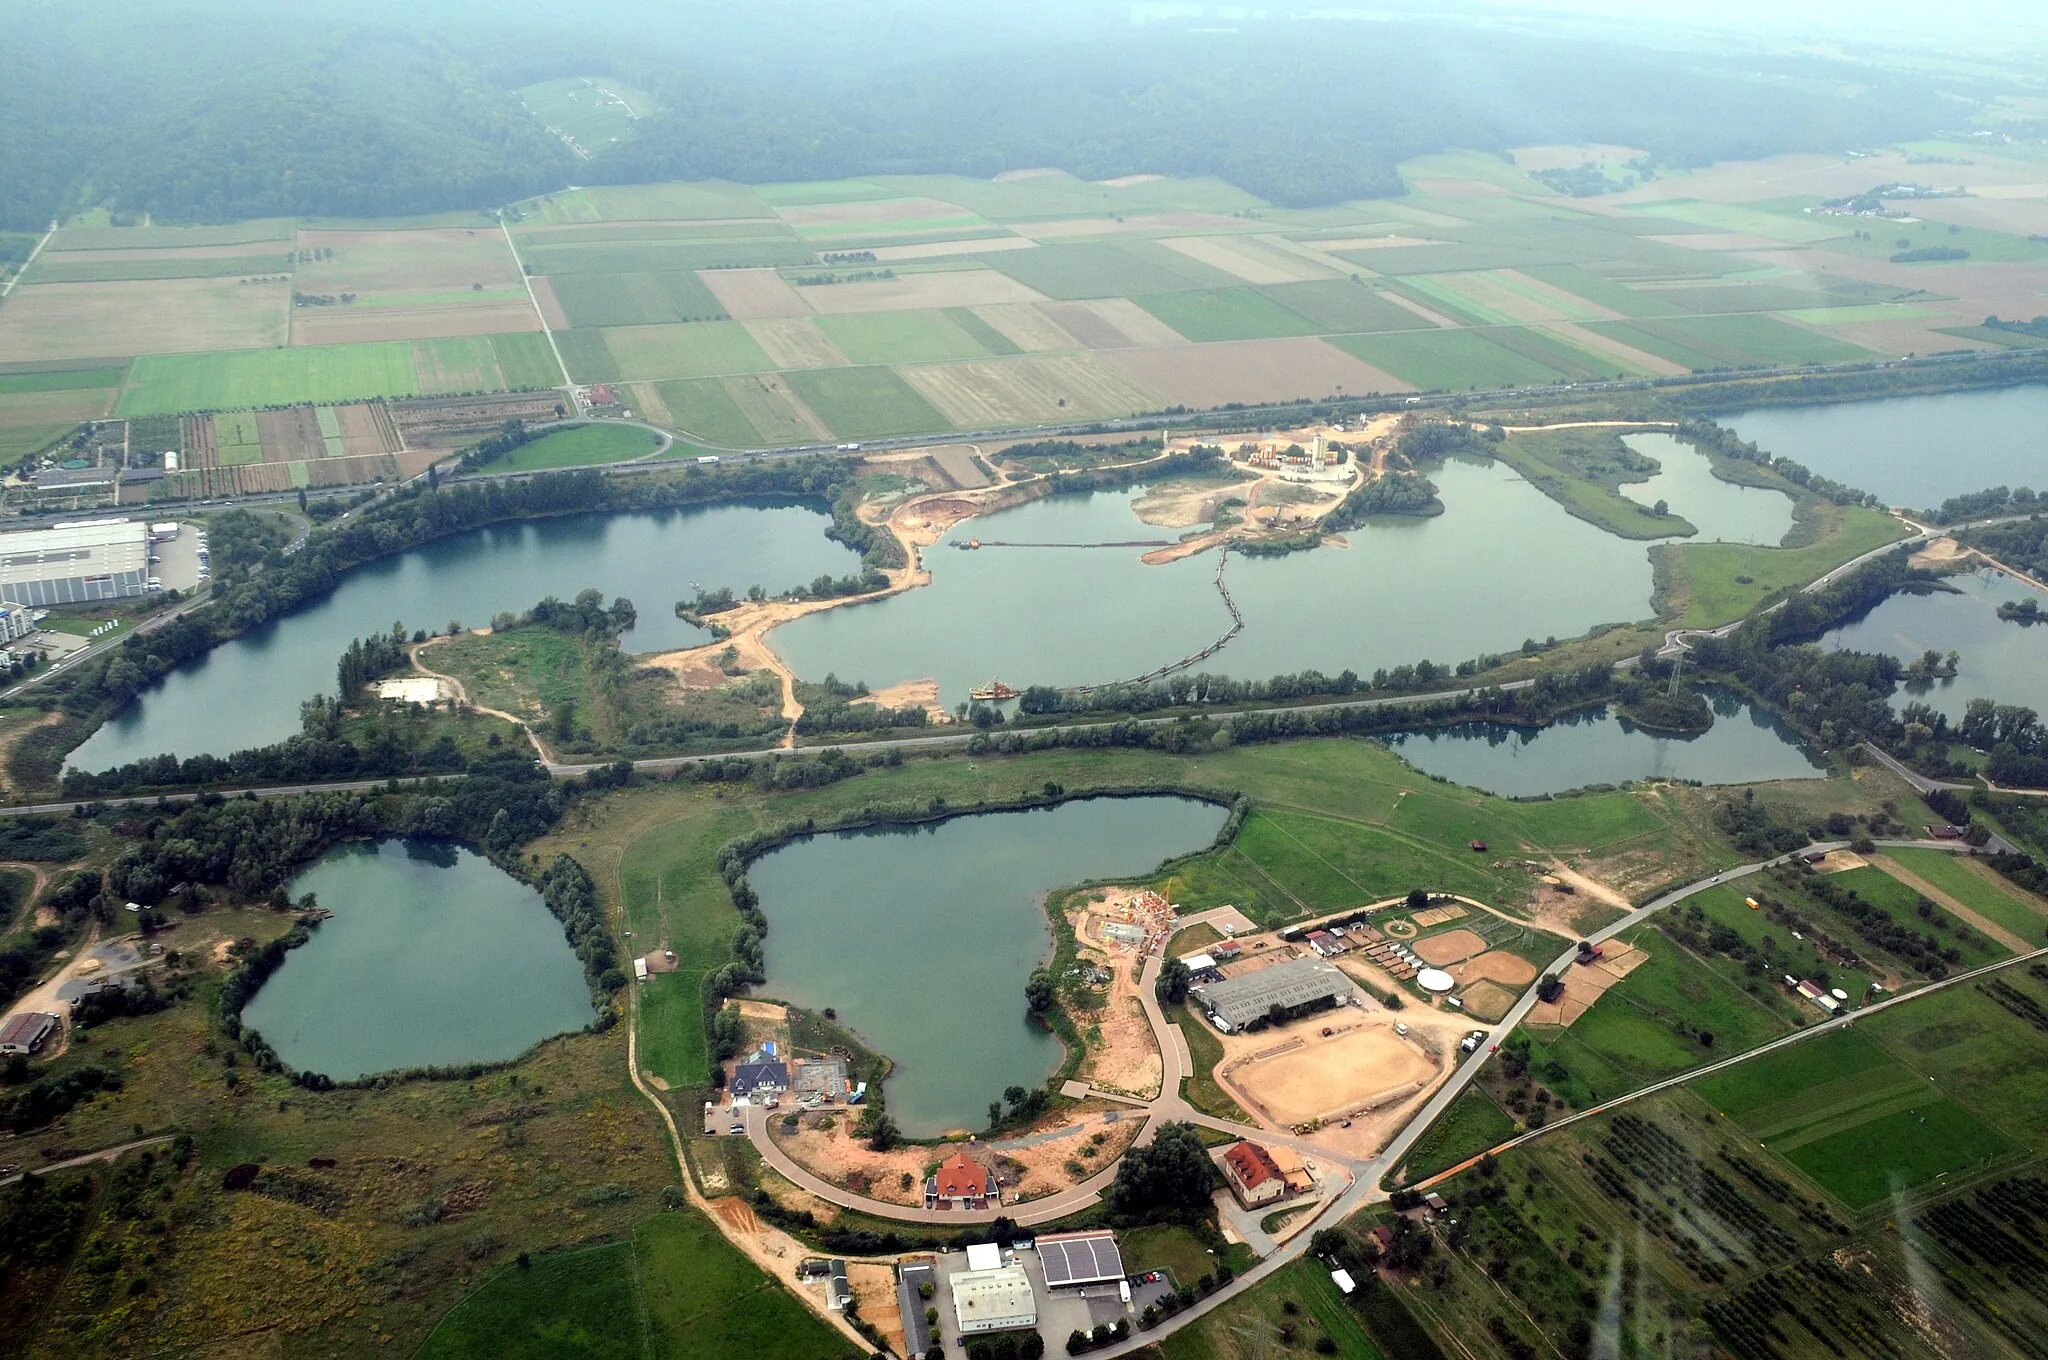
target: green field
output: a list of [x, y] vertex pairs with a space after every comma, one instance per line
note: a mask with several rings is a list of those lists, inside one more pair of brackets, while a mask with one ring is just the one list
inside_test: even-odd
[[595, 327], [726, 320], [727, 312], [695, 272], [675, 271], [667, 272], [566, 274], [548, 281], [573, 327]]
[[554, 338], [572, 380], [584, 383], [618, 381], [621, 376], [619, 364], [610, 351], [604, 330], [572, 330], [555, 333]]
[[52, 259], [47, 253], [38, 259], [23, 281], [38, 284], [159, 280], [191, 278], [228, 278], [279, 274], [291, 268], [283, 252], [229, 257], [190, 257], [171, 255], [133, 259]]
[[1240, 282], [1224, 272], [1198, 262], [1149, 240], [1120, 240], [1043, 246], [1036, 249], [992, 252], [982, 262], [1054, 299], [1066, 300], [1139, 296], [1201, 288], [1227, 288]]
[[992, 351], [948, 312], [931, 310], [818, 316], [816, 326], [856, 365], [880, 365], [989, 357]]
[[1719, 543], [1678, 545], [1666, 550], [1678, 554], [1678, 567], [1671, 573], [1673, 601], [1682, 605], [1684, 627], [1712, 627], [1744, 616], [1772, 593], [1811, 582], [1831, 569], [1903, 536], [1907, 530], [1892, 516], [1860, 506], [1843, 507], [1839, 530], [1801, 548], [1768, 548]]
[[1696, 533], [1695, 526], [1677, 514], [1656, 515], [1651, 509], [1607, 485], [1620, 480], [1615, 474], [1596, 481], [1587, 475], [1587, 469], [1611, 465], [1606, 445], [1614, 440], [1613, 432], [1581, 429], [1518, 434], [1492, 447], [1494, 454], [1575, 516], [1621, 537], [1650, 540]]
[[1267, 285], [1258, 291], [1282, 307], [1305, 318], [1326, 334], [1371, 333], [1423, 329], [1430, 324], [1370, 285], [1357, 281], [1342, 279]]
[[1898, 849], [1885, 852], [1904, 869], [1945, 892], [1981, 915], [2037, 946], [2048, 944], [2048, 917], [2017, 895], [2020, 890], [2007, 888], [1988, 871], [1983, 871], [1953, 854], [1932, 850]]
[[[734, 321], [708, 323], [615, 327], [598, 331], [615, 368], [612, 378], [629, 381], [758, 372], [774, 369], [772, 362], [744, 326]], [[576, 358], [565, 353], [578, 380], [590, 380], [578, 366]], [[570, 331], [571, 336], [589, 334], [582, 331]]]
[[1452, 329], [1434, 329], [1375, 335], [1336, 336], [1330, 343], [1426, 392], [1556, 383], [1562, 376], [1558, 371], [1495, 343], [1492, 332]]
[[648, 430], [637, 426], [595, 423], [547, 434], [520, 447], [508, 455], [491, 463], [493, 470], [519, 471], [576, 467], [623, 461], [654, 452], [661, 444], [661, 438]]
[[[1812, 940], [1794, 940], [1789, 930], [1770, 919], [1762, 910], [1750, 911], [1745, 899], [1759, 889], [1757, 884], [1737, 883], [1712, 887], [1688, 899], [1685, 910], [1698, 906], [1709, 922], [1732, 930], [1751, 946], [1760, 949], [1764, 938], [1772, 940], [1773, 976], [1829, 977], [1831, 986], [1847, 991], [1860, 1004], [1877, 970], [1845, 967], [1823, 954]], [[1818, 1014], [1808, 1003], [1773, 988], [1768, 994], [1776, 1008], [1805, 1020]], [[1830, 922], [1829, 929], [1846, 936], [1851, 933], [1846, 923], [1838, 923], [1834, 914], [1801, 897], [1794, 904], [1803, 915], [1825, 914]], [[1733, 982], [1747, 980], [1734, 960], [1716, 955], [1709, 963]]]
[[489, 338], [465, 337], [414, 341], [414, 366], [421, 394], [434, 395], [494, 391], [504, 386], [497, 363], [495, 350]]
[[762, 1360], [817, 1360], [848, 1348], [843, 1338], [727, 1242], [702, 1214], [684, 1209], [641, 1222], [632, 1231], [630, 1240], [537, 1257], [529, 1268], [502, 1267], [444, 1318], [417, 1353], [421, 1360], [463, 1360], [508, 1357], [640, 1357], [644, 1360], [723, 1360], [740, 1355]]
[[[1875, 867], [1861, 867], [1832, 876], [1837, 885], [1857, 892], [1864, 900], [1883, 909], [1897, 924], [1920, 935], [1932, 935], [1942, 947], [1954, 947], [1961, 956], [1960, 968], [1972, 968], [2010, 956], [2011, 950], [1961, 923], [1936, 905], [1931, 918], [1922, 920], [1915, 911], [1921, 894]], [[1942, 928], [1951, 925], [1961, 927], [1953, 931]]]
[[814, 258], [811, 247], [794, 238], [749, 236], [732, 240], [618, 240], [614, 234], [596, 242], [562, 244], [545, 237], [523, 248], [524, 262], [534, 275], [546, 275], [558, 287], [563, 276], [586, 274], [611, 275], [690, 273], [702, 269], [808, 265]]
[[1137, 296], [1136, 302], [1185, 337], [1196, 342], [1277, 338], [1316, 334], [1318, 325], [1253, 288], [1241, 287], [1200, 292], [1178, 292]]
[[1023, 353], [1021, 347], [968, 307], [945, 308], [943, 314], [975, 340], [987, 355], [1006, 356]]
[[567, 77], [519, 88], [519, 97], [545, 125], [563, 131], [588, 153], [598, 151], [630, 134], [636, 118], [654, 110], [653, 100], [609, 78]]
[[1890, 1056], [1853, 1029], [1839, 1029], [1700, 1079], [1690, 1087], [1715, 1109], [1754, 1130], [1778, 1129], [1781, 1119], [1779, 1113], [1767, 1113], [1752, 1119], [1759, 1111], [1776, 1112], [1784, 1102], [1805, 1100], [1806, 1094], [1826, 1084], [1897, 1066]]
[[143, 357], [136, 360], [116, 411], [122, 417], [204, 410], [231, 410], [309, 402], [325, 404], [387, 396], [420, 395], [412, 343], [403, 341]]
[[713, 445], [732, 448], [748, 448], [771, 442], [763, 437], [719, 379], [704, 378], [666, 381], [655, 384], [655, 389], [668, 410], [675, 426]]
[[[1160, 1347], [1167, 1360], [1243, 1360], [1254, 1355], [1329, 1354], [1344, 1360], [1383, 1360], [1383, 1354], [1330, 1278], [1326, 1267], [1312, 1258], [1293, 1262], [1238, 1299], [1167, 1336]], [[1298, 1339], [1294, 1347], [1282, 1347], [1276, 1336], [1282, 1323], [1293, 1325]], [[1331, 1351], [1310, 1351], [1325, 1336], [1335, 1345]], [[1254, 1338], [1259, 1331], [1267, 1334], [1263, 1343]]]
[[546, 335], [536, 332], [493, 335], [489, 339], [506, 386], [512, 389], [541, 389], [562, 387], [564, 380], [560, 365]]
[[1475, 1084], [1464, 1090], [1414, 1144], [1402, 1166], [1403, 1182], [1411, 1184], [1442, 1172], [1501, 1143], [1514, 1135], [1517, 1124], [1483, 1088]]
[[125, 366], [8, 373], [0, 373], [0, 396], [95, 389], [109, 389], [119, 386], [127, 371]]
[[1942, 1176], [1977, 1169], [2011, 1152], [2015, 1145], [1954, 1102], [1918, 1095], [1917, 1103], [1782, 1151], [1780, 1155], [1850, 1207], [1861, 1209]]
[[1635, 210], [1647, 216], [1663, 217], [1719, 231], [1738, 232], [1793, 244], [1809, 244], [1850, 236], [1852, 230], [1837, 219], [1803, 217], [1778, 213], [1758, 207], [1684, 199], [1645, 204]]
[[859, 440], [946, 429], [949, 423], [924, 398], [889, 368], [868, 367], [797, 371], [784, 375], [791, 389], [837, 437]]

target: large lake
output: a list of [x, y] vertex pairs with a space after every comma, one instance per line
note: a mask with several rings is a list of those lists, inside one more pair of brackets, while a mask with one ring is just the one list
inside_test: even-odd
[[760, 858], [748, 872], [770, 926], [765, 942], [766, 985], [758, 990], [812, 1009], [835, 1008], [840, 1019], [896, 1064], [886, 1086], [888, 1113], [912, 1137], [986, 1126], [986, 1106], [1010, 1085], [1035, 1086], [1059, 1066], [1062, 1046], [1051, 1034], [1026, 1020], [1023, 989], [1030, 972], [1048, 958], [1053, 940], [1041, 900], [1052, 889], [1089, 880], [1147, 875], [1168, 858], [1208, 848], [1228, 817], [1225, 808], [1178, 797], [1084, 799], [1047, 809], [966, 815], [919, 827], [833, 833], [803, 838]]
[[1957, 676], [1951, 679], [1903, 687], [1893, 697], [1894, 709], [1919, 700], [1958, 721], [1973, 698], [1990, 698], [2001, 704], [2020, 704], [2048, 714], [2048, 625], [2026, 626], [1998, 619], [1996, 609], [2001, 602], [2038, 598], [2038, 593], [2002, 573], [1982, 572], [1948, 579], [1962, 593], [1894, 594], [1854, 621], [1830, 631], [1819, 641], [1826, 647], [1889, 654], [1909, 663], [1928, 651], [1961, 653]]
[[1793, 498], [1776, 489], [1738, 485], [1713, 475], [1711, 460], [1694, 446], [1663, 432], [1623, 435], [1623, 441], [1630, 449], [1660, 461], [1660, 470], [1645, 482], [1622, 486], [1622, 494], [1640, 504], [1653, 507], [1660, 499], [1694, 525], [1698, 533], [1684, 542], [1724, 542], [1771, 546], [1779, 545], [1793, 526]]
[[585, 1027], [594, 1016], [582, 969], [558, 921], [535, 892], [472, 851], [446, 843], [389, 841], [338, 846], [290, 883], [293, 899], [311, 891], [334, 915], [315, 929], [310, 942], [293, 951], [243, 1010], [243, 1024], [258, 1030], [290, 1067], [343, 1079], [403, 1069], [512, 1059], [544, 1038]]
[[277, 742], [298, 733], [301, 701], [336, 689], [336, 661], [352, 639], [389, 630], [395, 620], [412, 629], [442, 630], [450, 620], [483, 627], [499, 611], [522, 611], [549, 594], [567, 599], [586, 587], [633, 600], [639, 622], [624, 638], [628, 651], [649, 652], [699, 644], [709, 636], [674, 617], [675, 602], [693, 595], [693, 586], [782, 590], [827, 572], [836, 576], [860, 570], [859, 555], [822, 535], [828, 519], [802, 507], [721, 506], [646, 514], [586, 515], [519, 523], [465, 533], [352, 570], [331, 595], [213, 650], [143, 694], [72, 753], [68, 764], [96, 772], [169, 751], [181, 757], [229, 752]]
[[1774, 716], [1728, 690], [1702, 686], [1716, 717], [1708, 732], [1685, 737], [1647, 732], [1603, 707], [1575, 712], [1540, 730], [1476, 722], [1399, 735], [1386, 740], [1406, 761], [1427, 773], [1508, 797], [1549, 794], [1592, 785], [1658, 779], [1733, 784], [1824, 776], [1827, 768]]
[[[1434, 519], [1386, 518], [1346, 533], [1348, 544], [1277, 558], [1230, 557], [1226, 580], [1247, 621], [1243, 633], [1201, 668], [1246, 679], [1308, 669], [1371, 671], [1427, 659], [1446, 664], [1519, 646], [1526, 638], [1573, 637], [1598, 624], [1649, 617], [1653, 576], [1645, 543], [1618, 538], [1571, 516], [1502, 463], [1454, 459], [1433, 472], [1447, 513]], [[1230, 616], [1212, 584], [1218, 558], [1211, 552], [1165, 565], [1145, 565], [1137, 548], [997, 548], [961, 552], [952, 545], [972, 538], [1030, 543], [1113, 543], [1176, 537], [1137, 518], [1131, 491], [1044, 499], [964, 522], [924, 554], [933, 583], [875, 604], [811, 614], [773, 631], [771, 642], [799, 674], [864, 680], [875, 687], [934, 676], [948, 706], [993, 675], [1015, 684], [1082, 685], [1127, 679], [1203, 648], [1227, 631]]]
[[2048, 386], [2026, 387], [1895, 398], [1823, 406], [1770, 408], [1716, 418], [1768, 452], [1792, 459], [1825, 476], [1876, 494], [1886, 505], [1931, 508], [1950, 497], [2000, 485], [2043, 489], [2048, 483], [2038, 432], [2048, 425]]

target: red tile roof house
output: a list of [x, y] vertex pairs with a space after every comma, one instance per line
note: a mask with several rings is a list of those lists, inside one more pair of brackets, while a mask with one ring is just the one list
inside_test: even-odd
[[1285, 1176], [1263, 1146], [1243, 1140], [1230, 1148], [1223, 1157], [1225, 1175], [1239, 1201], [1248, 1208], [1271, 1202], [1286, 1196]]
[[981, 1163], [963, 1153], [955, 1153], [944, 1160], [926, 1185], [926, 1208], [985, 1209], [1001, 1202], [1000, 1191], [993, 1173]]

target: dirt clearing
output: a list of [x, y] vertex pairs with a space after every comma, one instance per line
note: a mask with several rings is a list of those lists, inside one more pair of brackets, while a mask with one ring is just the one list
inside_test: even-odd
[[1466, 959], [1484, 953], [1488, 947], [1485, 939], [1473, 931], [1460, 928], [1420, 940], [1412, 946], [1415, 953], [1430, 964], [1440, 966]]
[[1514, 987], [1522, 987], [1535, 980], [1540, 970], [1535, 965], [1513, 954], [1490, 950], [1466, 960], [1448, 970], [1462, 983], [1492, 982]]
[[1168, 403], [1206, 408], [1235, 401], [1254, 404], [1330, 396], [1340, 391], [1347, 396], [1412, 391], [1412, 386], [1314, 338], [1204, 344], [1195, 346], [1104, 351], [1100, 358], [1134, 381], [1159, 393]]
[[758, 269], [701, 270], [698, 276], [733, 319], [744, 321], [777, 318], [806, 317], [812, 310], [797, 292], [772, 268]]
[[1249, 1100], [1253, 1109], [1280, 1125], [1291, 1127], [1316, 1120], [1337, 1118], [1410, 1095], [1435, 1077], [1439, 1069], [1415, 1043], [1394, 1033], [1390, 1025], [1353, 1025], [1326, 1039], [1310, 1019], [1288, 1035], [1261, 1036], [1275, 1040], [1264, 1052], [1223, 1064], [1218, 1077]]

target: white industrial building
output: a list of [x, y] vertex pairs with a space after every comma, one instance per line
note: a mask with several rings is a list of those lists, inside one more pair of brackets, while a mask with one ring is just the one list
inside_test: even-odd
[[11, 642], [28, 636], [37, 629], [32, 611], [25, 606], [11, 601], [0, 600], [0, 641]]
[[119, 517], [60, 523], [50, 528], [0, 534], [0, 598], [34, 608], [140, 596], [150, 591], [150, 533], [147, 524]]
[[990, 1269], [973, 1269], [953, 1275], [949, 1280], [958, 1332], [962, 1335], [1035, 1327], [1038, 1319], [1035, 1298], [1030, 1280], [1022, 1266], [1002, 1266]]

